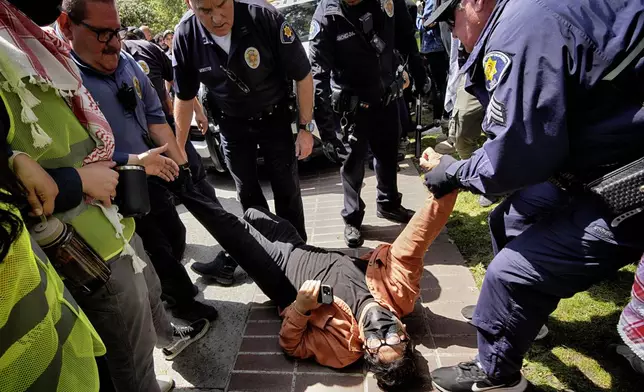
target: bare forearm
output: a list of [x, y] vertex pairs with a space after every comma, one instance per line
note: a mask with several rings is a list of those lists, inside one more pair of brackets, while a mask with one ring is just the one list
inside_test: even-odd
[[299, 110], [299, 124], [307, 124], [311, 122], [313, 115], [314, 95], [313, 80], [310, 72], [303, 80], [296, 82], [297, 97]]
[[176, 142], [183, 153], [188, 138], [190, 126], [192, 120], [194, 108], [194, 100], [184, 101], [176, 98], [174, 108], [175, 125], [176, 135]]
[[169, 158], [175, 161], [179, 166], [187, 162], [183, 148], [179, 148], [177, 141], [168, 124], [151, 124], [149, 127], [150, 137], [157, 146], [162, 146], [168, 143], [168, 148], [166, 154]]
[[204, 114], [204, 110], [202, 105], [198, 98], [196, 96], [194, 99], [194, 109], [195, 113], [200, 114]]

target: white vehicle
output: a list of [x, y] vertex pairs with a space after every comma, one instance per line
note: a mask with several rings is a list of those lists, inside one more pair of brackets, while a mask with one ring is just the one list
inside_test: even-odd
[[[210, 162], [212, 167], [217, 171], [222, 173], [227, 171], [221, 146], [219, 129], [208, 112], [207, 104], [203, 106], [209, 119], [209, 128], [205, 135], [202, 135], [198, 128], [194, 117], [191, 125], [190, 134], [191, 142], [199, 154], [205, 162]], [[269, 2], [284, 15], [287, 21], [296, 32], [307, 52], [309, 47], [308, 42], [309, 29], [311, 21], [317, 5], [318, 0], [277, 0]], [[313, 152], [308, 159], [321, 155], [323, 155], [322, 148], [322, 144], [319, 136], [319, 132], [316, 127], [314, 134], [314, 145]], [[200, 102], [204, 103], [205, 95], [203, 85], [199, 93]], [[294, 135], [297, 134], [297, 124], [293, 123], [292, 128]], [[261, 149], [258, 160], [262, 162]]]

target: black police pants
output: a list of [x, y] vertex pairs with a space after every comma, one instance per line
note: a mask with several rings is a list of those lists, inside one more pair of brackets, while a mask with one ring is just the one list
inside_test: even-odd
[[178, 306], [192, 302], [194, 297], [193, 284], [181, 262], [186, 244], [186, 229], [180, 219], [173, 202], [173, 196], [162, 179], [150, 176], [148, 180], [148, 186], [151, 208], [150, 213], [143, 217], [136, 219], [136, 231], [143, 241], [143, 245], [151, 260], [156, 270], [160, 280], [164, 297], [171, 297]]
[[385, 107], [375, 106], [367, 110], [360, 110], [354, 115], [355, 130], [353, 135], [358, 139], [351, 144], [351, 152], [341, 168], [341, 174], [344, 196], [344, 208], [341, 213], [345, 223], [360, 227], [363, 221], [365, 205], [360, 196], [365, 172], [364, 166], [368, 148], [372, 151], [374, 158], [374, 168], [377, 180], [377, 201], [379, 208], [389, 209], [398, 207], [401, 203], [402, 197], [398, 192], [397, 185], [397, 159], [400, 124], [398, 103], [395, 101]]
[[447, 80], [449, 69], [449, 60], [447, 57], [446, 52], [438, 52], [426, 53], [422, 55], [431, 76], [433, 97], [433, 115], [434, 121], [442, 119], [444, 108], [444, 102], [447, 85]]
[[244, 211], [252, 207], [269, 208], [259, 183], [257, 163], [258, 145], [264, 157], [264, 165], [268, 173], [274, 197], [276, 214], [290, 222], [295, 227], [302, 238], [306, 241], [306, 235], [304, 214], [298, 174], [298, 168], [292, 131], [290, 113], [278, 113], [258, 121], [252, 121], [228, 117], [220, 120], [220, 127], [222, 134], [222, 144], [227, 166], [235, 182], [239, 199]]

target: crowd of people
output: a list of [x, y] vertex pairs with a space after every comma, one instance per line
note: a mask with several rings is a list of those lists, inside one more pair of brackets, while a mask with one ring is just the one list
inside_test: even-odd
[[[213, 306], [194, 300], [198, 292], [182, 264], [187, 232], [174, 206], [179, 200], [224, 249], [211, 261], [194, 262], [193, 270], [221, 285], [231, 285], [238, 265], [279, 308], [282, 319], [279, 342], [287, 356], [312, 359], [325, 366], [342, 369], [363, 357], [382, 389], [406, 388], [415, 378], [414, 346], [402, 318], [411, 313], [419, 296], [424, 255], [446, 223], [462, 189], [479, 195], [484, 206], [503, 199], [488, 217], [494, 253], [470, 321], [478, 330], [478, 355], [472, 361], [432, 371], [433, 385], [440, 391], [526, 391], [529, 384], [521, 372], [523, 357], [562, 298], [570, 297], [643, 256], [644, 242], [638, 229], [644, 224], [643, 95], [631, 86], [644, 86], [644, 0], [616, 5], [609, 1], [426, 0], [416, 5], [400, 0], [320, 0], [311, 22], [308, 53], [284, 16], [263, 0], [185, 0], [190, 10], [174, 28], [153, 36], [149, 26], [122, 27], [115, 0], [0, 0], [0, 143], [0, 391], [72, 390], [170, 391], [175, 381], [155, 374], [152, 352], [156, 345], [168, 361], [205, 336], [219, 314]], [[311, 155], [317, 127], [328, 157], [341, 165], [345, 243], [353, 248], [363, 245], [361, 228], [366, 206], [360, 196], [367, 158], [372, 161], [377, 181], [377, 217], [407, 224], [397, 239], [357, 258], [308, 244], [297, 163]], [[398, 145], [408, 116], [406, 95], [431, 98], [434, 124], [446, 131], [444, 140], [419, 158], [429, 195], [419, 212], [404, 208], [397, 184]], [[224, 210], [188, 137], [193, 117], [203, 133], [213, 121], [220, 128], [222, 149], [244, 213], [241, 218]], [[644, 371], [644, 262], [642, 258], [629, 303], [617, 327], [626, 345], [615, 348], [638, 372]], [[258, 145], [262, 150], [275, 201], [275, 213], [270, 212], [257, 175]], [[334, 298], [320, 302], [320, 290], [331, 286]], [[186, 324], [171, 323], [169, 312]]]

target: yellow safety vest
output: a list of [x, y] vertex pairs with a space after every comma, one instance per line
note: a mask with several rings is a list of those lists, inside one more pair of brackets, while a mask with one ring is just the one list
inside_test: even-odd
[[[61, 97], [55, 94], [53, 89], [44, 90], [26, 82], [28, 89], [41, 103], [32, 109], [39, 119], [38, 123], [53, 141], [47, 146], [40, 148], [34, 147], [30, 126], [21, 121], [21, 102], [17, 94], [0, 89], [0, 96], [4, 102], [11, 120], [11, 125], [7, 140], [12, 149], [26, 153], [46, 169], [66, 167], [81, 167], [83, 160], [92, 150], [97, 145]], [[123, 241], [117, 237], [113, 227], [98, 207], [83, 202], [74, 209], [55, 216], [62, 221], [71, 224], [79, 235], [106, 261], [120, 254], [123, 248]], [[129, 241], [134, 233], [135, 227], [133, 218], [122, 219], [125, 238]]]
[[12, 245], [6, 258], [0, 262], [0, 391], [14, 392], [27, 391], [99, 391], [99, 379], [95, 356], [105, 355], [106, 350], [100, 338], [85, 315], [79, 307], [42, 251], [30, 238], [27, 230], [23, 223], [22, 232]]

